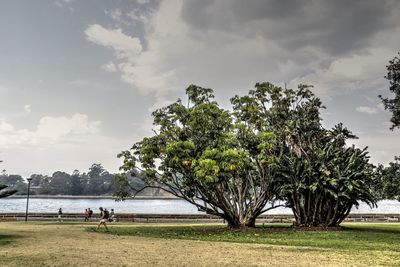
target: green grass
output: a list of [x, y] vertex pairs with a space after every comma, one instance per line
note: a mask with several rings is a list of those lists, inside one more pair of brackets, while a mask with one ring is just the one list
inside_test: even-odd
[[345, 224], [342, 231], [295, 231], [287, 225], [270, 225], [266, 228], [259, 227], [254, 230], [240, 231], [229, 230], [221, 225], [145, 224], [120, 223], [108, 224], [110, 233], [106, 235], [103, 227], [99, 232], [95, 231], [96, 223], [7, 222], [0, 224], [0, 266], [92, 266], [104, 264], [111, 266], [257, 266], [261, 265], [276, 266], [352, 266], [356, 267], [373, 266], [400, 266], [400, 224]]
[[13, 241], [16, 237], [15, 235], [10, 235], [0, 234], [0, 247], [4, 245], [6, 245]]
[[[226, 229], [220, 226], [160, 226], [127, 226], [109, 227], [110, 234], [148, 237], [170, 239], [182, 239], [221, 242], [252, 243], [256, 243], [288, 246], [299, 247], [299, 249], [328, 249], [358, 251], [372, 250], [400, 252], [400, 224], [345, 224], [342, 231], [304, 231], [294, 230], [286, 225], [275, 225], [265, 228], [257, 228], [253, 230], [245, 231], [235, 231]], [[89, 229], [95, 231], [94, 227]]]

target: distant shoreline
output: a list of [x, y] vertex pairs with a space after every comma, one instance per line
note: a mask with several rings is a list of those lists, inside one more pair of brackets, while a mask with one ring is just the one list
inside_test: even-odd
[[[97, 196], [71, 195], [30, 195], [30, 198], [54, 199], [117, 199], [117, 198], [110, 195]], [[167, 199], [169, 200], [180, 199], [180, 198], [173, 196], [136, 196], [134, 199], [144, 199], [155, 200], [160, 199], [164, 200]], [[20, 199], [21, 198], [26, 199], [27, 195], [14, 195], [7, 198], [16, 198]], [[126, 200], [130, 199], [134, 198], [129, 198]]]

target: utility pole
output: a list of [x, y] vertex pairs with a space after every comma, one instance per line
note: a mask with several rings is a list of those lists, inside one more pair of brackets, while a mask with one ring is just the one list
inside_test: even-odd
[[30, 184], [32, 180], [31, 176], [30, 178], [27, 178], [28, 183], [27, 196], [26, 211], [25, 217], [25, 221], [27, 221], [28, 215], [28, 207], [29, 203], [30, 189]]

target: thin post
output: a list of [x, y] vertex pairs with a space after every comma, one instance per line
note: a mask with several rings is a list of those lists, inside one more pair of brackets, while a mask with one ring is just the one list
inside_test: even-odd
[[29, 203], [30, 189], [30, 185], [32, 178], [29, 178], [27, 179], [28, 183], [27, 198], [26, 208], [25, 221], [27, 221], [28, 217], [28, 207]]

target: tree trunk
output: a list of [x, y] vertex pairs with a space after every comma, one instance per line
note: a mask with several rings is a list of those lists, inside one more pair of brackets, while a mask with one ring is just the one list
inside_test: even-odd
[[[351, 209], [352, 205], [345, 206], [337, 201], [334, 202], [320, 199], [321, 203], [315, 203], [316, 211], [312, 210], [300, 209], [299, 216], [295, 216], [295, 226], [302, 227], [325, 227], [323, 228], [332, 227], [338, 227], [341, 222], [347, 217]], [[308, 211], [312, 212], [309, 215]], [[294, 208], [291, 209], [295, 212]]]
[[255, 226], [256, 218], [254, 217], [250, 217], [252, 218], [248, 218], [245, 222], [245, 226], [248, 227], [254, 228]]
[[242, 220], [238, 217], [231, 218], [227, 219], [228, 226], [231, 228], [239, 229], [242, 228], [254, 228], [255, 226], [256, 219], [254, 216], [250, 216], [250, 217], [243, 218]]

